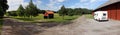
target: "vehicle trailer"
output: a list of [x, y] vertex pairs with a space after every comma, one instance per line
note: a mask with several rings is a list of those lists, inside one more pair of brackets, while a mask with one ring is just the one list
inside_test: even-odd
[[108, 20], [108, 15], [107, 11], [98, 11], [94, 12], [94, 19], [100, 21], [104, 20]]

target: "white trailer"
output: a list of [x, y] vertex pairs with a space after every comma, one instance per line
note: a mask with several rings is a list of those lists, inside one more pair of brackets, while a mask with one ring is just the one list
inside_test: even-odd
[[108, 15], [107, 11], [98, 11], [94, 12], [94, 19], [99, 21], [104, 20], [108, 20]]

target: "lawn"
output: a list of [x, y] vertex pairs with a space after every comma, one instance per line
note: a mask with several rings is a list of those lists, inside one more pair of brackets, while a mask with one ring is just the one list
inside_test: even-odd
[[92, 14], [85, 14], [86, 17], [90, 19], [93, 19], [94, 17], [93, 18]]
[[17, 19], [21, 21], [30, 22], [65, 22], [76, 19], [76, 18], [80, 16], [77, 15], [73, 16], [64, 16], [64, 20], [61, 15], [60, 17], [59, 14], [54, 14], [54, 19], [45, 19], [43, 18], [43, 14], [39, 14], [39, 16], [35, 17], [31, 18], [33, 19], [29, 18], [25, 18], [17, 16], [18, 17], [11, 17]]

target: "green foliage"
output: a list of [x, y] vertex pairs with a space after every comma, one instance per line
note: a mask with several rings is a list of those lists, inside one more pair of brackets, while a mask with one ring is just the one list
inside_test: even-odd
[[82, 8], [75, 8], [74, 10], [74, 14], [77, 15], [82, 15], [83, 10], [80, 9]]
[[60, 10], [57, 12], [61, 15], [59, 16], [66, 15], [72, 16], [75, 15], [80, 15], [87, 14], [91, 14], [92, 12], [93, 11], [88, 9], [82, 8], [77, 8], [73, 9], [69, 8], [65, 8], [63, 5]]
[[68, 8], [66, 9], [67, 15], [72, 16], [74, 15], [74, 10], [70, 8]]
[[3, 20], [4, 19], [0, 19], [0, 34], [2, 30]]
[[20, 16], [25, 16], [26, 12], [25, 14], [24, 9], [22, 5], [21, 4], [17, 10], [17, 15]]
[[[20, 5], [18, 9], [16, 10], [18, 11], [11, 11], [7, 12], [7, 15], [10, 16], [16, 16], [25, 17], [23, 18], [28, 17], [32, 17], [30, 18], [38, 16], [39, 13], [44, 13], [43, 12], [45, 10], [41, 10], [36, 7], [37, 6], [33, 4], [32, 0], [31, 0], [28, 6], [24, 9], [22, 5]], [[41, 11], [42, 11], [42, 12], [41, 12]]]
[[58, 12], [60, 16], [63, 16], [62, 18], [64, 19], [65, 14], [66, 16], [67, 14], [67, 12], [65, 11], [67, 11], [65, 7], [64, 8], [64, 4]]
[[39, 14], [39, 16], [35, 17], [31, 18], [33, 19], [28, 18], [16, 17], [11, 17], [17, 19], [21, 21], [28, 22], [67, 22], [75, 19], [79, 17], [79, 15], [69, 16], [65, 15], [63, 20], [62, 16], [58, 16], [60, 15], [56, 13], [54, 15], [54, 19], [44, 19], [43, 15], [44, 16], [43, 14]]
[[0, 29], [3, 24], [3, 19], [0, 19]]
[[92, 14], [92, 10], [87, 9], [83, 8], [84, 9], [81, 9], [84, 15], [85, 14]]
[[3, 11], [1, 7], [0, 8], [0, 17], [2, 17], [3, 13]]
[[3, 18], [4, 15], [9, 6], [7, 4], [7, 0], [0, 0], [0, 18]]
[[39, 10], [38, 13], [40, 14], [44, 14], [45, 12], [45, 10]]
[[92, 14], [86, 14], [85, 17], [87, 17], [89, 19], [93, 19], [94, 18]]
[[59, 15], [63, 16], [67, 14], [66, 9], [64, 6], [64, 4], [59, 11], [58, 10]]
[[7, 16], [18, 16], [16, 12], [17, 11], [9, 11], [5, 14], [7, 14]]
[[28, 6], [26, 7], [25, 12], [27, 13], [26, 16], [29, 17], [35, 16], [33, 17], [38, 16], [39, 12], [38, 13], [39, 9], [33, 4], [32, 0], [31, 0]]

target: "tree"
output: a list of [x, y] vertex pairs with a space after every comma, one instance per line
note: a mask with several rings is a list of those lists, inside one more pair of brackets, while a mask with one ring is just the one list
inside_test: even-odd
[[63, 5], [59, 11], [60, 12], [58, 12], [61, 17], [62, 15], [64, 20], [64, 17], [67, 13], [65, 8], [64, 5]]
[[[92, 10], [84, 8], [74, 8], [76, 9], [69, 8], [65, 8], [63, 5], [60, 10], [58, 12], [61, 16], [64, 15], [72, 16], [75, 15], [80, 15], [87, 14], [91, 14], [92, 12]], [[64, 11], [63, 12], [63, 10], [64, 10]]]
[[39, 13], [38, 14], [39, 9], [36, 7], [37, 6], [33, 4], [32, 0], [28, 3], [30, 4], [26, 7], [25, 11], [27, 14], [26, 15], [27, 17], [31, 17], [31, 19], [33, 15], [34, 17], [38, 15]]
[[45, 10], [39, 10], [39, 12], [38, 10], [39, 14], [44, 14], [45, 12]]
[[0, 6], [0, 16], [1, 18], [3, 14], [3, 10]]
[[[34, 17], [38, 16], [39, 12], [39, 10], [35, 5], [33, 8], [32, 16]], [[35, 10], [35, 11], [34, 12], [34, 10]]]
[[9, 11], [5, 14], [7, 14], [7, 16], [18, 16], [16, 12], [17, 11]]
[[0, 18], [3, 18], [4, 14], [5, 14], [7, 9], [8, 9], [9, 6], [7, 4], [7, 0], [0, 0]]
[[17, 10], [17, 15], [20, 16], [25, 16], [25, 14], [24, 9], [22, 5], [21, 4]]
[[83, 14], [91, 14], [92, 12], [92, 10], [87, 9], [83, 8], [82, 11], [83, 9]]
[[68, 16], [73, 16], [74, 14], [74, 9], [68, 8], [66, 9], [67, 13]]
[[75, 15], [82, 15], [82, 11], [83, 13], [82, 8], [76, 8], [74, 9], [75, 11]]

